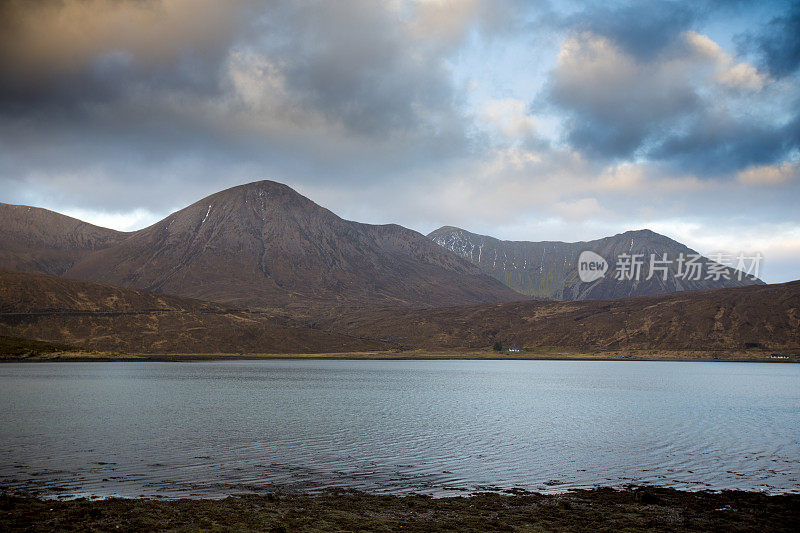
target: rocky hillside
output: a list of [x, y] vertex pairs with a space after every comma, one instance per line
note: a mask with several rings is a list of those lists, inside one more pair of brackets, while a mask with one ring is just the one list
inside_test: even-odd
[[5, 342], [6, 348], [33, 345], [20, 339], [66, 344], [82, 349], [134, 353], [198, 353], [203, 354], [236, 353], [320, 353], [385, 349], [387, 343], [322, 331], [283, 317], [228, 308], [212, 303], [37, 274], [0, 270], [0, 336], [15, 337], [16, 343]]
[[[479, 266], [486, 273], [518, 292], [540, 298], [563, 300], [594, 300], [667, 293], [679, 291], [743, 286], [764, 283], [730, 268], [721, 268], [719, 274], [714, 272], [713, 262], [680, 243], [649, 230], [631, 231], [598, 240], [572, 243], [553, 241], [538, 242], [518, 241], [503, 241], [446, 225], [427, 236], [434, 242]], [[599, 278], [589, 281], [582, 281], [579, 271], [582, 253], [587, 251], [595, 252], [589, 259], [605, 260], [607, 270]], [[652, 254], [657, 262], [666, 259], [666, 263], [656, 263], [652, 275], [650, 269]], [[619, 272], [620, 260], [628, 263]], [[680, 264], [679, 257], [684, 257], [687, 262]], [[690, 260], [698, 267], [688, 266]], [[619, 275], [625, 273], [622, 280]]]
[[613, 300], [572, 302], [534, 301], [423, 310], [389, 309], [338, 315], [327, 320], [323, 326], [348, 334], [388, 338], [411, 349], [488, 349], [498, 340], [506, 347], [528, 348], [557, 347], [594, 352], [612, 350], [694, 350], [727, 352], [746, 349], [771, 350], [800, 355], [800, 280], [792, 283], [684, 292]]
[[344, 220], [284, 185], [269, 181], [261, 181], [226, 190], [208, 197], [129, 237], [119, 244], [91, 254], [64, 274], [71, 278], [233, 304], [266, 307], [280, 307], [295, 303], [367, 305], [448, 305], [515, 300], [523, 297], [485, 274], [469, 262], [436, 245], [417, 232], [395, 225], [369, 225]]
[[0, 203], [0, 268], [22, 271], [61, 275], [75, 263], [94, 251], [106, 248], [122, 241], [128, 234], [96, 226], [49, 210], [33, 207]]
[[313, 353], [385, 350], [488, 350], [496, 342], [525, 350], [550, 347], [594, 353], [610, 351], [717, 351], [722, 357], [734, 351], [755, 350], [768, 358], [770, 350], [800, 356], [800, 282], [687, 292], [613, 300], [574, 302], [532, 301], [439, 308], [412, 309], [400, 307], [338, 310], [307, 323], [286, 315], [230, 308], [218, 304], [31, 273], [0, 271], [0, 336], [65, 344], [84, 349], [136, 353]]

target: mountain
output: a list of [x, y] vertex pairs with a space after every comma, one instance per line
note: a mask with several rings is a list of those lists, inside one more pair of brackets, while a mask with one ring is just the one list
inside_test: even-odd
[[344, 220], [282, 184], [270, 181], [260, 181], [225, 190], [205, 198], [149, 227], [134, 233], [122, 242], [85, 257], [65, 273], [66, 277], [232, 304], [263, 307], [281, 307], [289, 305], [396, 305], [439, 306], [516, 300], [524, 297], [491, 278], [469, 262], [438, 246], [421, 234], [397, 225], [369, 225]]
[[26, 350], [36, 344], [22, 339], [68, 344], [83, 349], [135, 353], [322, 353], [386, 349], [386, 343], [315, 329], [279, 316], [226, 308], [218, 304], [91, 283], [39, 274], [0, 270], [0, 339], [7, 337], [0, 345], [10, 345], [9, 336]]
[[128, 234], [93, 225], [49, 210], [33, 207], [0, 203], [0, 268], [13, 270], [61, 275], [74, 264], [94, 251], [100, 250], [121, 242]]
[[526, 349], [556, 348], [594, 353], [616, 350], [639, 350], [650, 354], [662, 351], [718, 351], [723, 358], [735, 351], [752, 349], [761, 352], [761, 357], [769, 357], [769, 350], [800, 355], [800, 280], [791, 283], [681, 292], [614, 300], [570, 302], [530, 301], [434, 309], [381, 309], [368, 312], [353, 312], [332, 317], [320, 324], [322, 328], [357, 336], [391, 339], [399, 345], [420, 350], [488, 349], [498, 340], [505, 346]]
[[[597, 300], [684, 291], [764, 284], [761, 280], [746, 276], [741, 272], [717, 264], [678, 242], [649, 230], [632, 231], [592, 241], [570, 243], [554, 241], [537, 242], [519, 241], [504, 241], [449, 226], [445, 226], [427, 235], [432, 241], [472, 262], [488, 274], [518, 292], [540, 298], [563, 300]], [[606, 272], [598, 278], [587, 282], [581, 281], [578, 263], [588, 266], [581, 254], [586, 251], [595, 252], [594, 261], [605, 262]], [[622, 266], [620, 259], [631, 266], [641, 261], [638, 277], [634, 275], [634, 268], [623, 267], [627, 279], [618, 279], [617, 265]], [[667, 270], [655, 269], [650, 277], [651, 253], [657, 261], [665, 259], [669, 262], [655, 265]], [[680, 256], [700, 266], [696, 269], [677, 263]], [[680, 267], [688, 274], [683, 278], [677, 275]], [[713, 273], [720, 266], [720, 274]]]

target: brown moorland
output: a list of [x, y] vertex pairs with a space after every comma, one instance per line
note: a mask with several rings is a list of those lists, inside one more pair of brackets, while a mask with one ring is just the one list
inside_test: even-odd
[[0, 271], [0, 334], [72, 345], [81, 349], [150, 354], [291, 354], [352, 353], [362, 358], [376, 351], [387, 357], [459, 354], [478, 356], [501, 355], [491, 351], [494, 342], [529, 352], [503, 355], [520, 357], [587, 356], [594, 354], [632, 354], [663, 358], [730, 358], [731, 354], [750, 353], [745, 359], [769, 357], [772, 351], [800, 355], [800, 282], [680, 293], [607, 301], [561, 302], [535, 301], [433, 309], [365, 308], [330, 308], [312, 316], [289, 315], [283, 312], [229, 308], [218, 304], [31, 273]]
[[420, 349], [472, 349], [488, 347], [499, 341], [506, 347], [525, 348], [559, 347], [593, 351], [625, 350], [732, 351], [751, 349], [766, 351], [786, 351], [796, 355], [800, 352], [800, 280], [791, 283], [682, 292], [660, 295], [600, 301], [567, 302], [533, 301], [432, 309], [382, 309], [333, 313], [319, 323], [322, 328], [365, 337], [391, 339], [399, 345]]
[[386, 343], [326, 332], [308, 327], [284, 317], [274, 316], [266, 312], [252, 313], [245, 310], [228, 309], [218, 304], [72, 280], [44, 275], [0, 270], [0, 335], [68, 344], [84, 350], [148, 353], [291, 353], [360, 351], [386, 349]]

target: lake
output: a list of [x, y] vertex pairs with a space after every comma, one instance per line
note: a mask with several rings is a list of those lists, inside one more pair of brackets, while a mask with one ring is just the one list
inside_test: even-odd
[[63, 496], [108, 496], [215, 497], [245, 492], [314, 491], [333, 486], [376, 492], [452, 495], [481, 490], [523, 489], [548, 492], [601, 485], [654, 484], [685, 489], [743, 489], [777, 493], [800, 492], [800, 364], [587, 361], [369, 360], [275, 360], [166, 363], [0, 363], [0, 488]]

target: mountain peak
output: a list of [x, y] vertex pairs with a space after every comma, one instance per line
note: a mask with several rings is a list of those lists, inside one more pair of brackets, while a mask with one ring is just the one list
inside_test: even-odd
[[259, 199], [282, 202], [278, 205], [291, 206], [303, 205], [321, 207], [292, 188], [285, 184], [270, 180], [260, 180], [231, 187], [210, 195], [191, 205], [201, 205], [216, 201], [225, 201], [233, 205], [238, 202], [247, 203]]
[[216, 192], [208, 197], [230, 195], [245, 192], [251, 193], [255, 192], [292, 194], [301, 195], [289, 186], [281, 182], [266, 180], [259, 180], [238, 185]]
[[431, 232], [429, 235], [446, 232], [464, 232], [467, 231], [463, 229], [458, 227], [454, 226], [445, 225]]
[[629, 230], [616, 235], [621, 237], [624, 236], [629, 237], [649, 239], [666, 239], [673, 240], [668, 237], [662, 234], [656, 232], [646, 228], [642, 228], [644, 229]]
[[653, 235], [664, 236], [654, 231], [647, 228], [643, 228], [641, 229], [629, 230], [622, 233], [622, 235], [627, 235], [631, 234], [636, 235], [642, 235], [651, 236]]
[[298, 303], [321, 302], [363, 305], [450, 305], [504, 301], [524, 298], [483, 273], [471, 263], [440, 247], [417, 232], [395, 225], [376, 226], [344, 220], [284, 184], [269, 180], [262, 180], [229, 188], [209, 196], [136, 233], [120, 245], [91, 256], [73, 267], [66, 275], [80, 279], [228, 303], [275, 307]]

